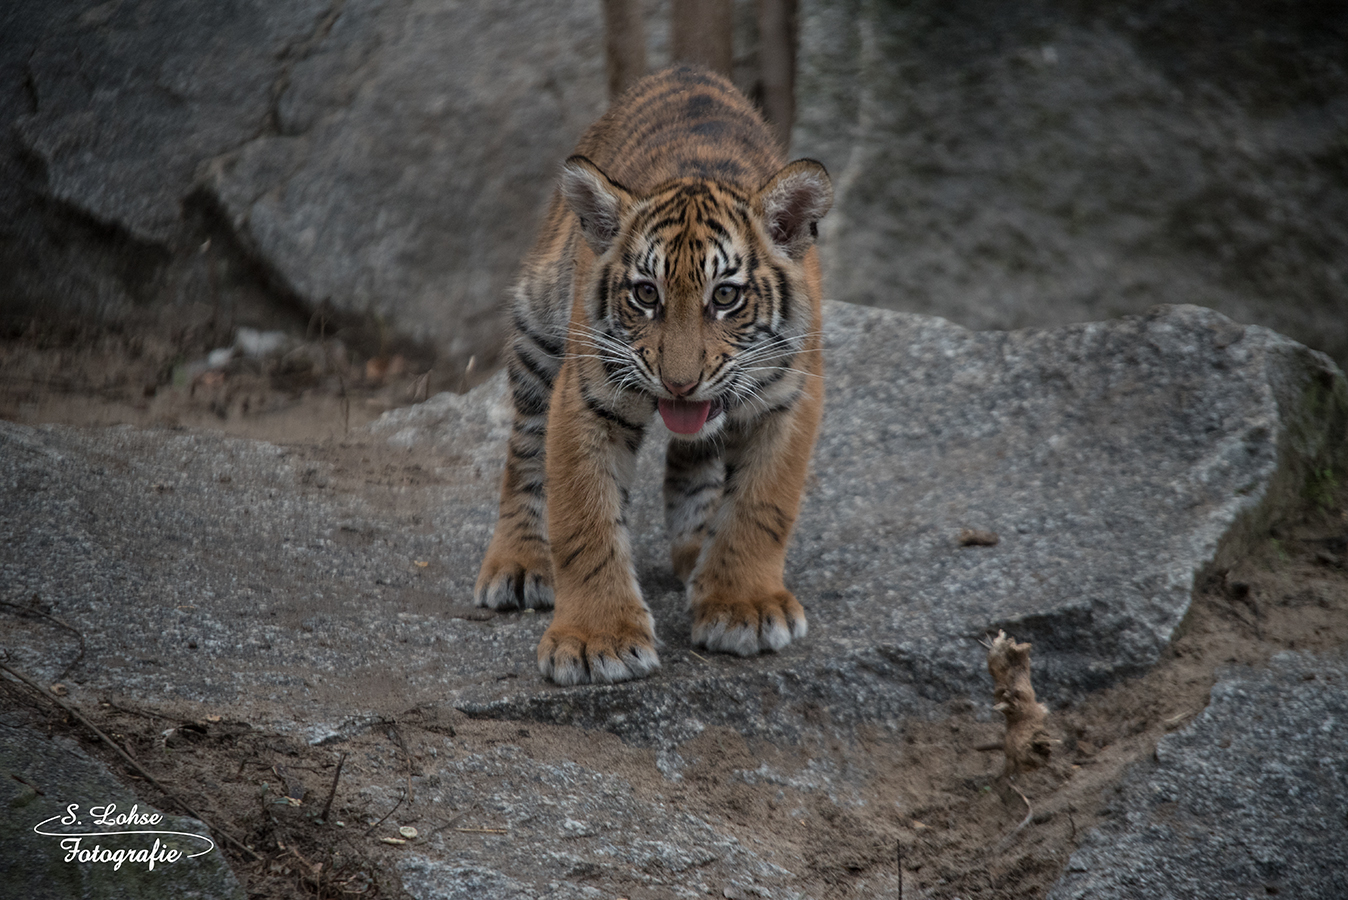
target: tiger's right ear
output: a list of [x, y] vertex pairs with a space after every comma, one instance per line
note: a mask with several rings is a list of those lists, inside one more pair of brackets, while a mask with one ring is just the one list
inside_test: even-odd
[[623, 210], [633, 199], [629, 192], [609, 179], [595, 164], [585, 157], [577, 155], [567, 159], [561, 173], [559, 186], [563, 197], [571, 211], [578, 217], [581, 229], [588, 243], [596, 255], [601, 255], [609, 249], [618, 234]]

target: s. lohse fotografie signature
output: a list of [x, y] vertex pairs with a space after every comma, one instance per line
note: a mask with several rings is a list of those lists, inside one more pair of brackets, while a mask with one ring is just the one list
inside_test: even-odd
[[[155, 829], [165, 818], [159, 812], [141, 812], [135, 804], [127, 812], [118, 812], [115, 803], [88, 807], [89, 824], [81, 817], [79, 804], [68, 805], [64, 814], [48, 818], [33, 827], [37, 834], [58, 838], [67, 863], [73, 862], [111, 865], [114, 870], [119, 870], [123, 864], [146, 865], [151, 871], [158, 865], [167, 865], [206, 854], [216, 848], [212, 838], [194, 833]], [[85, 844], [85, 838], [154, 834], [153, 846], [109, 849], [96, 842], [91, 848]], [[175, 836], [204, 842], [207, 846], [198, 852], [184, 856], [184, 851], [164, 845], [160, 836]], [[54, 822], [63, 830], [43, 830]], [[109, 830], [83, 830], [87, 828], [96, 828]]]

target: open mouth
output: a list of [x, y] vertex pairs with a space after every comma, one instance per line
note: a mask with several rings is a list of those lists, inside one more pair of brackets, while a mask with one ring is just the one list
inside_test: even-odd
[[666, 399], [658, 399], [658, 407], [663, 421], [670, 430], [678, 434], [691, 435], [700, 431], [708, 420], [715, 418], [723, 412], [725, 405], [718, 399], [707, 401], [690, 401]]

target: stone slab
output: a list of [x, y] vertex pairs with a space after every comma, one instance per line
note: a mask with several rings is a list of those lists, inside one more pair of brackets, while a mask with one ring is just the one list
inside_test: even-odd
[[[668, 572], [658, 499], [657, 441], [646, 449], [633, 510], [638, 567], [663, 643], [661, 673], [634, 684], [561, 689], [540, 680], [533, 653], [548, 616], [486, 613], [469, 607], [476, 568], [491, 533], [508, 416], [499, 378], [464, 396], [446, 395], [384, 417], [372, 430], [395, 454], [372, 471], [270, 445], [200, 434], [0, 425], [0, 576], [17, 597], [36, 595], [84, 633], [90, 650], [70, 680], [75, 690], [197, 704], [320, 739], [340, 735], [389, 702], [450, 704], [476, 715], [524, 718], [608, 729], [631, 741], [667, 747], [717, 723], [773, 740], [793, 740], [804, 730], [884, 723], [988, 690], [980, 638], [1001, 628], [1034, 643], [1041, 697], [1059, 704], [1153, 663], [1185, 616], [1196, 576], [1241, 548], [1262, 521], [1298, 497], [1313, 469], [1343, 461], [1348, 392], [1342, 374], [1326, 358], [1262, 328], [1243, 327], [1207, 310], [1180, 306], [1118, 321], [1022, 332], [972, 332], [942, 320], [833, 303], [827, 311], [828, 412], [785, 576], [809, 610], [811, 635], [780, 653], [747, 660], [691, 653], [681, 588]], [[51, 634], [7, 634], [19, 666], [54, 680], [74, 653]], [[957, 535], [966, 526], [999, 533], [994, 547], [961, 547]], [[419, 469], [415, 487], [399, 482], [398, 452]]]
[[46, 169], [48, 196], [142, 242], [170, 245], [182, 234], [182, 203], [195, 185], [200, 163], [238, 147], [265, 129], [274, 85], [286, 66], [286, 58], [316, 30], [329, 4], [323, 0], [224, 0], [203, 6], [190, 0], [155, 0], [145, 3], [65, 4], [64, 16], [52, 17], [48, 33], [28, 60], [29, 109], [16, 124], [25, 147]]
[[1106, 809], [1107, 823], [1091, 832], [1070, 859], [1065, 873], [1049, 894], [1049, 900], [1213, 900], [1278, 896], [1323, 900], [1348, 897], [1348, 669], [1348, 658], [1282, 653], [1265, 669], [1227, 670], [1213, 688], [1209, 705], [1190, 725], [1158, 742], [1154, 761], [1136, 767], [1117, 788]]
[[[119, 305], [125, 294], [147, 303], [219, 302], [256, 291], [284, 307], [335, 310], [418, 341], [437, 352], [439, 368], [459, 373], [472, 356], [489, 365], [501, 342], [501, 303], [533, 238], [560, 163], [606, 104], [601, 6], [526, 0], [222, 0], [203, 6], [188, 0], [24, 2], [0, 13], [11, 58], [0, 69], [0, 194], [24, 205], [21, 221], [0, 229], [15, 241], [16, 303], [33, 304], [30, 292], [59, 308], [88, 311]], [[210, 236], [227, 278], [197, 270]], [[75, 252], [68, 249], [70, 223], [94, 226]], [[112, 270], [81, 282], [66, 271], [101, 268]]]
[[602, 113], [605, 99], [600, 5], [539, 1], [386, 3], [368, 0], [348, 4], [294, 66], [277, 103], [277, 129], [211, 162], [205, 182], [243, 241], [304, 303], [359, 314], [374, 313], [403, 333], [434, 345], [446, 355], [442, 366], [495, 355], [500, 338], [499, 310], [540, 220], [558, 168], [585, 127]]

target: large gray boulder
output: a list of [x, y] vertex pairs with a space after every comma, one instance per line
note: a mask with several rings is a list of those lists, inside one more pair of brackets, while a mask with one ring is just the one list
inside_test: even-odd
[[278, 134], [265, 135], [212, 163], [208, 184], [237, 231], [298, 296], [312, 306], [328, 300], [340, 311], [377, 314], [412, 336], [438, 346], [453, 359], [496, 356], [506, 292], [541, 218], [556, 170], [584, 128], [604, 110], [602, 27], [599, 4], [561, 4], [539, 0], [444, 3], [415, 1], [403, 7], [368, 1], [350, 4], [296, 66], [277, 102]]
[[1154, 760], [1132, 771], [1105, 808], [1106, 823], [1089, 834], [1068, 863], [1067, 871], [1049, 894], [1049, 900], [1221, 900], [1236, 897], [1286, 896], [1316, 900], [1348, 897], [1348, 720], [1348, 659], [1281, 653], [1265, 670], [1228, 670], [1213, 688], [1209, 706], [1191, 725], [1159, 741]]
[[1011, 4], [974, 0], [927, 0], [900, 4], [850, 0], [802, 0], [797, 115], [793, 152], [825, 160], [837, 187], [836, 207], [821, 224], [829, 288], [837, 299], [948, 317], [969, 327], [1002, 329], [1090, 320], [1143, 311], [1155, 303], [1195, 303], [1278, 330], [1348, 362], [1348, 190], [1344, 136], [1348, 127], [1348, 12], [1341, 6], [1230, 5], [1205, 2], [1133, 2], [1102, 7], [1065, 3]]
[[[25, 207], [5, 252], [22, 271], [4, 304], [19, 312], [36, 297], [69, 308], [96, 310], [136, 301], [230, 303], [249, 291], [308, 309], [347, 315], [424, 343], [448, 370], [475, 356], [488, 365], [500, 349], [503, 304], [516, 267], [532, 241], [557, 167], [605, 103], [600, 5], [523, 0], [493, 2], [238, 0], [203, 5], [181, 0], [148, 0], [136, 4], [26, 3], [4, 11], [6, 59], [0, 69], [0, 124], [13, 127], [13, 144], [0, 144], [0, 194]], [[94, 272], [60, 291], [42, 281], [67, 279], [68, 268]], [[207, 273], [198, 257], [208, 252], [218, 271]]]
[[[663, 640], [661, 671], [640, 683], [560, 689], [541, 680], [533, 657], [547, 614], [485, 612], [470, 606], [477, 565], [490, 537], [509, 418], [503, 378], [387, 415], [366, 433], [336, 447], [287, 447], [178, 431], [0, 426], [0, 580], [16, 598], [35, 599], [84, 635], [85, 656], [66, 676], [77, 642], [22, 619], [0, 619], [10, 663], [45, 684], [60, 678], [78, 704], [106, 697], [228, 717], [334, 744], [409, 707], [600, 728], [654, 751], [654, 763], [669, 781], [681, 779], [688, 740], [716, 725], [782, 745], [901, 730], [904, 717], [937, 713], [948, 701], [990, 696], [980, 639], [1000, 628], [1034, 643], [1039, 696], [1059, 704], [1153, 664], [1175, 633], [1206, 570], [1247, 549], [1270, 517], [1296, 503], [1319, 472], [1348, 462], [1348, 383], [1328, 358], [1261, 327], [1245, 327], [1200, 307], [1166, 307], [1141, 317], [1048, 330], [979, 333], [933, 318], [832, 303], [826, 311], [828, 409], [786, 575], [812, 618], [808, 639], [756, 660], [693, 653], [681, 589], [669, 573], [660, 514], [657, 441], [645, 448], [632, 513], [639, 573]], [[409, 847], [398, 874], [414, 897], [533, 896], [569, 900], [640, 885], [657, 895], [730, 890], [729, 896], [792, 896], [800, 880], [750, 846], [583, 761], [533, 758], [513, 745], [454, 747], [424, 766], [421, 792], [453, 809], [484, 803], [513, 839], [470, 844], [441, 835]], [[963, 527], [996, 531], [996, 546], [960, 546]], [[806, 775], [810, 790], [845, 790], [824, 770]], [[767, 769], [736, 773], [750, 783], [784, 777]], [[392, 809], [398, 788], [365, 799]]]
[[[371, 464], [202, 434], [0, 426], [8, 466], [0, 486], [0, 574], [19, 595], [37, 594], [87, 636], [83, 689], [223, 705], [248, 721], [329, 734], [380, 704], [390, 670], [411, 703], [452, 704], [477, 715], [531, 718], [608, 729], [639, 742], [669, 746], [717, 723], [772, 739], [790, 739], [820, 707], [838, 729], [921, 712], [934, 702], [987, 693], [980, 638], [1002, 627], [1034, 645], [1042, 692], [1060, 702], [1149, 666], [1166, 646], [1188, 609], [1196, 577], [1245, 548], [1266, 518], [1295, 501], [1315, 470], [1343, 462], [1348, 399], [1343, 376], [1325, 357], [1260, 327], [1244, 327], [1196, 306], [1164, 309], [1143, 317], [1043, 331], [977, 334], [941, 320], [833, 303], [827, 312], [828, 408], [786, 576], [810, 613], [810, 637], [778, 654], [748, 660], [692, 655], [682, 591], [669, 573], [658, 495], [658, 440], [646, 447], [633, 513], [639, 571], [663, 640], [663, 670], [653, 679], [617, 686], [559, 690], [537, 676], [533, 653], [547, 616], [487, 614], [469, 607], [478, 562], [490, 536], [509, 414], [500, 377], [467, 395], [448, 395], [384, 417], [372, 432], [392, 445], [393, 461]], [[15, 644], [19, 663], [55, 677], [66, 657], [57, 647]], [[961, 547], [957, 536], [965, 526], [995, 531], [1001, 541], [994, 547]]]
[[329, 4], [323, 0], [289, 0], [280, 4], [258, 0], [231, 0], [203, 5], [187, 0], [155, 0], [145, 3], [66, 4], [28, 60], [31, 111], [18, 119], [17, 130], [26, 147], [44, 165], [49, 196], [143, 242], [169, 246], [184, 233], [182, 205], [196, 183], [197, 169], [203, 161], [240, 146], [266, 127], [275, 87], [288, 65], [287, 57], [313, 32]]

